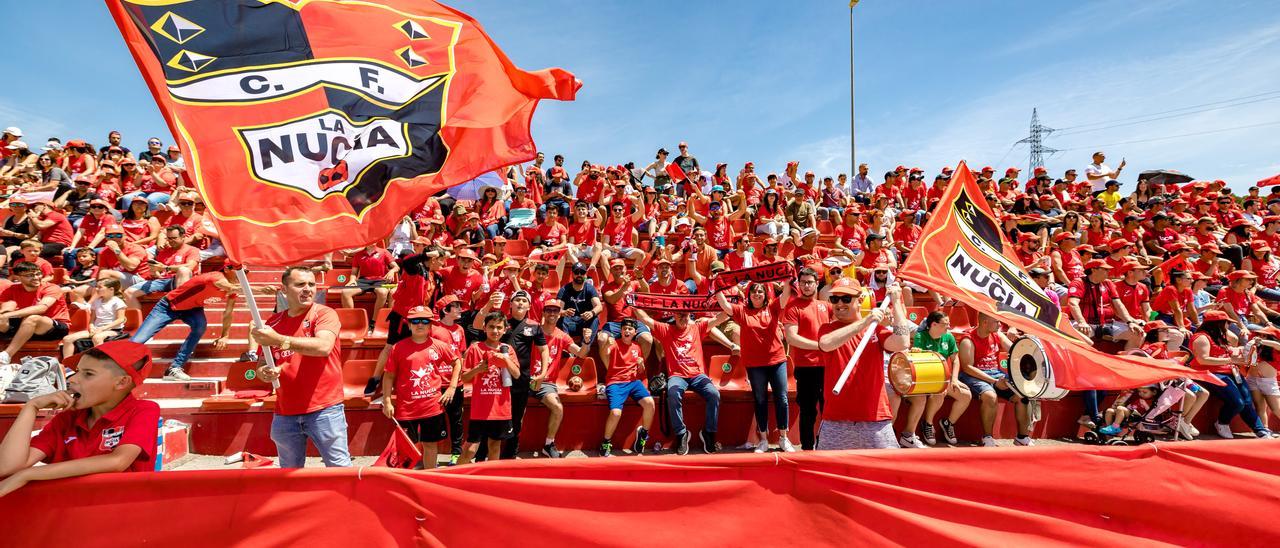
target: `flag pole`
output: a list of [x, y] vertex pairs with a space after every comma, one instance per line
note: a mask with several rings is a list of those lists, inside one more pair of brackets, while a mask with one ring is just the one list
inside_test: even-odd
[[[247, 277], [247, 272], [245, 268], [235, 269], [236, 274], [241, 286], [241, 291], [245, 296], [255, 329], [261, 329], [264, 325], [263, 321]], [[264, 348], [263, 354], [266, 362], [266, 365], [274, 369], [276, 367], [273, 355], [268, 349]], [[280, 384], [278, 378], [271, 382], [273, 389], [279, 389]]]
[[[833, 395], [839, 395], [864, 351], [868, 343], [872, 337], [865, 331], [862, 338], [859, 342], [852, 357], [846, 365], [835, 385], [832, 390]], [[893, 298], [887, 296], [882, 304], [876, 309], [886, 313]], [[874, 325], [869, 325], [863, 330], [874, 329]]]
[[854, 87], [854, 9], [859, 0], [851, 0], [849, 5], [850, 15], [850, 105], [850, 113], [851, 161], [852, 169], [851, 173], [857, 174], [856, 147], [854, 111], [855, 96]]

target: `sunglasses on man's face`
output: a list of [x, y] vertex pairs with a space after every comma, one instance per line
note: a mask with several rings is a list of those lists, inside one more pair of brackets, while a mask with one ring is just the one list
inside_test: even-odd
[[99, 209], [103, 210], [108, 209], [104, 206], [98, 205], [93, 205], [95, 206], [90, 206], [90, 209]]
[[430, 323], [430, 319], [421, 318], [411, 319], [407, 320], [409, 324], [414, 325], [427, 325]]
[[854, 300], [854, 296], [850, 295], [833, 295], [829, 297], [832, 304], [851, 304]]
[[180, 201], [179, 204], [181, 206], [194, 206], [196, 202], [192, 201]]

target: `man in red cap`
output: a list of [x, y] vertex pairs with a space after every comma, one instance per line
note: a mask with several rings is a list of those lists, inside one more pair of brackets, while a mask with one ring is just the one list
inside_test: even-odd
[[564, 408], [558, 394], [556, 379], [560, 368], [565, 363], [563, 358], [566, 353], [579, 358], [586, 358], [590, 351], [590, 345], [578, 346], [572, 338], [557, 326], [560, 313], [564, 308], [563, 302], [552, 298], [541, 303], [540, 317], [541, 325], [546, 341], [548, 359], [545, 365], [540, 362], [531, 363], [530, 395], [541, 402], [548, 410], [548, 420], [546, 434], [541, 454], [550, 458], [561, 458], [561, 454], [554, 443], [563, 418]]
[[[30, 482], [75, 477], [104, 472], [135, 472], [155, 470], [157, 430], [160, 413], [157, 403], [134, 398], [130, 393], [148, 376], [152, 361], [146, 346], [121, 340], [105, 343], [85, 352], [77, 363], [77, 372], [68, 379], [68, 389], [36, 397], [25, 403], [0, 444], [0, 478], [0, 498]], [[31, 436], [40, 409], [58, 409], [63, 410], [42, 427], [39, 434]], [[46, 466], [33, 466], [44, 461]]]
[[438, 461], [438, 443], [448, 436], [445, 409], [456, 395], [462, 366], [460, 355], [455, 352], [452, 345], [431, 337], [433, 312], [425, 306], [417, 306], [408, 311], [406, 318], [410, 331], [410, 337], [396, 343], [390, 351], [383, 374], [383, 385], [389, 387], [382, 403], [384, 415], [398, 422], [423, 455], [423, 464], [426, 469], [435, 469]]
[[104, 239], [103, 248], [98, 256], [99, 278], [110, 277], [118, 279], [121, 283], [121, 287], [127, 288], [144, 281], [149, 270], [146, 266], [147, 254], [144, 248], [131, 242], [126, 241], [124, 231], [119, 225], [113, 225], [103, 230]]
[[[833, 285], [829, 298], [832, 305], [833, 320], [819, 328], [816, 338], [818, 350], [825, 353], [824, 391], [833, 390], [846, 367], [853, 366], [853, 370], [840, 394], [824, 394], [823, 416], [816, 449], [885, 449], [898, 447], [893, 428], [893, 418], [885, 388], [886, 378], [884, 364], [885, 354], [910, 349], [913, 328], [906, 319], [906, 311], [900, 298], [902, 287], [896, 283], [888, 287], [886, 295], [892, 302], [889, 315], [877, 307], [864, 317], [860, 311], [861, 290], [852, 279], [842, 278]], [[850, 364], [854, 353], [862, 337], [872, 337], [857, 362]], [[887, 319], [891, 327], [883, 325]]]
[[443, 268], [439, 271], [440, 278], [444, 281], [441, 295], [453, 295], [467, 305], [480, 296], [480, 289], [484, 281], [482, 273], [475, 269], [478, 259], [474, 251], [465, 248], [456, 253], [456, 265]]
[[341, 322], [333, 309], [315, 302], [316, 285], [315, 274], [306, 266], [289, 266], [281, 276], [286, 308], [267, 319], [264, 326], [251, 330], [251, 335], [257, 343], [271, 352], [275, 365], [261, 365], [256, 372], [264, 382], [279, 381], [275, 411], [271, 427], [271, 437], [276, 446], [282, 468], [300, 468], [304, 466], [308, 439], [314, 444], [327, 467], [350, 466], [343, 388], [341, 346], [338, 340]]
[[1058, 246], [1050, 252], [1052, 267], [1052, 272], [1057, 283], [1064, 285], [1070, 284], [1074, 280], [1082, 279], [1084, 273], [1083, 260], [1076, 248], [1079, 242], [1079, 236], [1073, 232], [1062, 231], [1054, 235], [1053, 242]]
[[71, 243], [74, 234], [74, 230], [66, 215], [49, 200], [40, 200], [29, 205], [27, 214], [30, 225], [38, 232], [38, 240], [45, 244], [39, 255], [46, 259], [57, 256]]

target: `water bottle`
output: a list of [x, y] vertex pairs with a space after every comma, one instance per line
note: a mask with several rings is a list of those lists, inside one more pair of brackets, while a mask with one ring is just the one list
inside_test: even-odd
[[164, 428], [165, 422], [163, 418], [158, 419], [157, 437], [156, 454], [155, 453], [154, 471], [158, 472], [162, 471], [164, 462]]
[[[502, 383], [502, 386], [508, 388], [512, 386], [512, 378], [509, 371], [504, 363], [501, 367], [500, 371]], [[499, 351], [506, 354], [508, 348], [505, 344], [499, 347]]]

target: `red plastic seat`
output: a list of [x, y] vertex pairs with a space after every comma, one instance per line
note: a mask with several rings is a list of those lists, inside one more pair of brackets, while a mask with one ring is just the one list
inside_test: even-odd
[[911, 322], [918, 325], [926, 318], [929, 312], [927, 308], [919, 306], [912, 306], [910, 307], [906, 307], [907, 319]]
[[69, 326], [69, 330], [72, 332], [83, 331], [88, 329], [89, 325], [89, 311], [84, 309], [73, 309], [70, 319]]
[[347, 344], [359, 344], [363, 343], [368, 327], [368, 314], [363, 308], [335, 308], [341, 325], [339, 336], [340, 343]]
[[[572, 358], [560, 368], [554, 380], [558, 388], [560, 399], [565, 402], [591, 402], [597, 400], [598, 380], [596, 365], [594, 359], [589, 357], [581, 359]], [[582, 379], [583, 385], [581, 391], [571, 391], [568, 387], [568, 379], [576, 375]]]
[[734, 219], [731, 223], [731, 227], [735, 235], [736, 234], [740, 234], [747, 233], [750, 228], [747, 219], [743, 218]]
[[130, 332], [135, 331], [140, 325], [143, 319], [141, 310], [129, 308], [125, 310], [125, 323], [123, 327], [123, 331]]
[[273, 391], [272, 385], [257, 378], [256, 373], [257, 364], [252, 362], [236, 362], [231, 365], [224, 381], [225, 392], [205, 399], [201, 403], [201, 411], [210, 412], [237, 412], [246, 411], [256, 402], [271, 395]]
[[[371, 398], [364, 396], [364, 390], [367, 382], [376, 368], [377, 359], [358, 359], [356, 360], [349, 360], [344, 363], [342, 369], [343, 378], [344, 404], [348, 409], [357, 408], [367, 408], [370, 404]], [[379, 394], [375, 392], [374, 397]]]
[[751, 399], [751, 391], [745, 368], [740, 361], [729, 355], [720, 354], [711, 357], [708, 375], [712, 381], [724, 397], [731, 396], [737, 399]]
[[946, 307], [945, 311], [951, 321], [952, 328], [959, 329], [973, 327], [973, 322], [970, 316], [968, 306], [959, 305], [959, 306]]
[[323, 273], [323, 281], [319, 284], [330, 287], [346, 285], [350, 279], [351, 273], [351, 269], [347, 268], [335, 268]]
[[833, 235], [835, 227], [833, 223], [829, 220], [818, 220], [817, 223], [816, 228], [820, 234], [829, 235]]
[[505, 251], [507, 255], [522, 258], [527, 257], [531, 249], [531, 245], [528, 241], [521, 239], [509, 239], [506, 244]]
[[68, 272], [65, 268], [54, 268], [53, 271], [51, 283], [57, 285], [61, 285], [67, 280], [67, 276]]
[[363, 340], [367, 344], [381, 345], [386, 343], [389, 331], [389, 320], [390, 308], [384, 307], [377, 312], [372, 333]]

